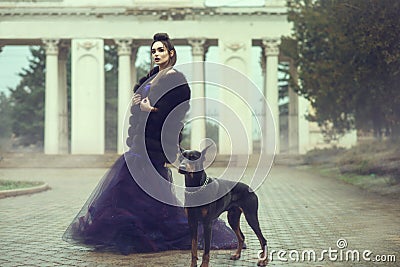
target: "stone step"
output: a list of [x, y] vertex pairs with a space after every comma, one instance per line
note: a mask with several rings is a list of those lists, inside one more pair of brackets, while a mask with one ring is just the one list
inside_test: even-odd
[[[108, 153], [101, 155], [73, 155], [69, 154], [63, 155], [46, 155], [42, 153], [34, 153], [31, 152], [27, 153], [4, 153], [0, 155], [0, 168], [109, 168], [116, 160], [121, 155], [114, 153]], [[212, 167], [227, 167], [230, 160], [231, 162], [230, 166], [235, 167], [245, 165], [253, 167], [259, 164], [259, 154], [253, 154], [247, 160], [247, 157], [242, 158], [237, 156], [230, 157], [229, 155], [218, 155], [212, 165]], [[275, 156], [274, 164], [283, 165], [297, 165], [302, 164], [302, 159], [300, 155], [280, 154]]]
[[42, 153], [9, 153], [1, 155], [0, 168], [107, 168], [111, 166], [119, 156], [118, 154], [113, 154], [113, 153], [101, 155], [68, 155], [70, 154], [62, 155], [46, 155]]

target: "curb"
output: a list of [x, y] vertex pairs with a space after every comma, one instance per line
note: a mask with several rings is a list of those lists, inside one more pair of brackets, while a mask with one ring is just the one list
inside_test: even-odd
[[38, 193], [50, 189], [50, 187], [47, 183], [43, 183], [45, 184], [34, 187], [17, 189], [7, 190], [0, 191], [0, 199], [9, 197], [13, 197], [23, 195]]

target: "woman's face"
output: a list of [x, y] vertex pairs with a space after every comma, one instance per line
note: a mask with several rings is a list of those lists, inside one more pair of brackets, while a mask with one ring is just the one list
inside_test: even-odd
[[167, 49], [164, 44], [160, 41], [158, 41], [154, 43], [151, 49], [152, 58], [155, 64], [157, 64], [161, 69], [166, 67], [167, 66], [169, 62], [170, 56]]

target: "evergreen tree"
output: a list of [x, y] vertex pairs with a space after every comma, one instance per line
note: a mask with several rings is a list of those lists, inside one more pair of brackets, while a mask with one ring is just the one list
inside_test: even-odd
[[12, 108], [11, 112], [12, 126], [12, 131], [19, 139], [21, 145], [38, 144], [42, 144], [44, 137], [44, 104], [45, 82], [45, 50], [41, 47], [30, 47], [31, 56], [29, 60], [29, 66], [23, 69], [19, 75], [22, 79], [15, 89], [9, 88], [10, 92], [10, 101]]
[[331, 124], [338, 135], [352, 129], [374, 130], [375, 136], [380, 137], [383, 129], [394, 138], [400, 136], [400, 94], [398, 94], [400, 83], [400, 44], [399, 40], [400, 32], [400, 2], [387, 0], [362, 0], [358, 1], [346, 0], [292, 0], [290, 6], [289, 21], [293, 22], [294, 28], [294, 34], [291, 39], [284, 39], [282, 50], [293, 58], [300, 71], [299, 75], [300, 85], [295, 89], [310, 101], [316, 113], [308, 118], [317, 122], [322, 126]]
[[11, 105], [9, 97], [7, 97], [2, 91], [0, 94], [0, 138], [10, 138], [12, 131], [11, 108]]
[[117, 151], [117, 139], [118, 131], [117, 127], [118, 123], [118, 59], [117, 50], [116, 46], [105, 46], [105, 108], [105, 147], [106, 151]]

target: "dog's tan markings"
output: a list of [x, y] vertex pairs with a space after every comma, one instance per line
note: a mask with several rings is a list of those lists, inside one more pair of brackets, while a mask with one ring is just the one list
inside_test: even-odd
[[239, 227], [234, 231], [238, 239], [238, 246], [236, 251], [235, 254], [231, 255], [230, 259], [232, 260], [236, 260], [240, 259], [241, 255], [241, 252], [243, 248], [244, 243], [244, 239], [242, 237], [240, 232], [240, 228]]
[[238, 241], [238, 245], [235, 254], [231, 255], [230, 259], [232, 260], [236, 260], [240, 259], [243, 246], [244, 242], [244, 238], [242, 235], [240, 228], [240, 217], [243, 211], [239, 206], [235, 208], [228, 211], [228, 222], [235, 233]]
[[194, 168], [195, 169], [193, 165], [188, 163], [187, 165], [186, 163], [186, 167], [187, 171], [191, 173], [194, 172]]
[[266, 252], [263, 248], [263, 252], [260, 256], [262, 257], [260, 258], [264, 258], [266, 259], [261, 259], [257, 262], [257, 266], [267, 266], [268, 262], [269, 264], [268, 255], [265, 255]]
[[192, 247], [192, 251], [191, 249], [192, 256], [191, 267], [197, 267], [197, 259], [198, 261], [197, 252], [197, 241], [196, 239], [192, 239], [191, 245]]
[[209, 210], [206, 208], [202, 208], [201, 211], [202, 217], [206, 217], [208, 213]]
[[202, 262], [201, 267], [209, 267], [210, 255], [211, 254], [203, 254], [202, 258]]

